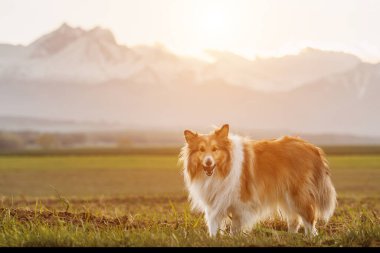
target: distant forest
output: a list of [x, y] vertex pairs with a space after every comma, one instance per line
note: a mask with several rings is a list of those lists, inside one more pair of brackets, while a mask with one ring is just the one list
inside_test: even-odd
[[[162, 131], [154, 130], [150, 131], [144, 130], [132, 130], [128, 131], [90, 132], [71, 132], [67, 133], [57, 132], [48, 132], [26, 131], [22, 132], [12, 131], [0, 131], [0, 154], [28, 154], [35, 151], [39, 154], [71, 154], [71, 150], [77, 150], [72, 154], [77, 154], [76, 152], [81, 149], [81, 152], [94, 154], [101, 153], [106, 153], [115, 154], [119, 152], [122, 154], [132, 154], [141, 152], [156, 153], [178, 153], [178, 148], [182, 146], [185, 142], [182, 131]], [[380, 154], [380, 140], [377, 138], [372, 138], [344, 135], [333, 135], [323, 134], [319, 135], [297, 134], [291, 134], [302, 138], [324, 148], [327, 153], [334, 154]], [[256, 140], [263, 139], [270, 139], [280, 137], [282, 134], [274, 133], [242, 133], [238, 133]]]
[[132, 132], [100, 132], [78, 133], [52, 133], [30, 132], [0, 132], [0, 151], [5, 150], [36, 149], [50, 149], [88, 147], [106, 147], [121, 148], [135, 146], [152, 146], [156, 145], [165, 146], [179, 146], [183, 141], [183, 137], [181, 133], [165, 132], [148, 132], [150, 131], [142, 132], [130, 131]]

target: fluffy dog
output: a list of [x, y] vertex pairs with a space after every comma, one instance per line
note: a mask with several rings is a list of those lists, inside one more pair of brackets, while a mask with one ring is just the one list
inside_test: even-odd
[[204, 213], [210, 236], [215, 236], [226, 218], [230, 217], [231, 226], [229, 231], [233, 234], [242, 231], [249, 232], [258, 221], [269, 217], [279, 210], [282, 217], [286, 218], [289, 232], [297, 232], [302, 222], [306, 234], [317, 235], [317, 231], [315, 227], [317, 220], [321, 219], [327, 222], [333, 214], [336, 204], [336, 192], [331, 180], [329, 167], [323, 151], [319, 148], [299, 138], [287, 136], [278, 139], [255, 141], [229, 133], [229, 125], [223, 125], [222, 127], [208, 134], [199, 134], [188, 130], [184, 131], [186, 143], [181, 151], [180, 160], [183, 165], [183, 173], [185, 182], [193, 208]]

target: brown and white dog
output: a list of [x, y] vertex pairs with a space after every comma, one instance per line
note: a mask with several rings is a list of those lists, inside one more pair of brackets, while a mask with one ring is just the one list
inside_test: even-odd
[[286, 136], [279, 139], [256, 141], [229, 134], [229, 126], [225, 125], [209, 134], [198, 134], [188, 130], [184, 131], [186, 143], [181, 152], [180, 159], [183, 164], [184, 180], [189, 193], [189, 198], [193, 207], [204, 213], [210, 236], [215, 236], [226, 220], [231, 216], [231, 233], [242, 231], [250, 231], [259, 220], [269, 217], [277, 211], [286, 218], [289, 232], [297, 232], [302, 222], [305, 230], [305, 234], [318, 235], [315, 226], [318, 219], [328, 221], [333, 214], [336, 204], [336, 192], [331, 180], [329, 168], [323, 150], [299, 138]]

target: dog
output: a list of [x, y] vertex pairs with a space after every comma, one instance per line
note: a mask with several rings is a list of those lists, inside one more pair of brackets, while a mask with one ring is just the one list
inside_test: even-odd
[[306, 235], [317, 236], [316, 222], [320, 218], [327, 223], [334, 212], [337, 203], [336, 192], [331, 179], [329, 166], [323, 150], [297, 137], [286, 136], [276, 139], [255, 141], [229, 133], [229, 125], [226, 124], [208, 134], [199, 134], [189, 130], [183, 131], [186, 142], [180, 153], [179, 160], [182, 165], [185, 184], [188, 191], [193, 210], [201, 211], [204, 215], [210, 237], [215, 237], [220, 229], [223, 234], [223, 226], [229, 222], [231, 235], [243, 232], [248, 233], [258, 221], [271, 217], [277, 212], [286, 219], [289, 232], [297, 233], [302, 223]]

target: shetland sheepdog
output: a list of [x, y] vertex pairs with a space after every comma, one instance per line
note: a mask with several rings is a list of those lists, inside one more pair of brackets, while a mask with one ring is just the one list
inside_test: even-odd
[[229, 223], [231, 235], [241, 232], [249, 232], [258, 221], [271, 217], [279, 211], [280, 216], [286, 219], [289, 232], [297, 233], [302, 223], [306, 234], [314, 236], [318, 234], [315, 226], [318, 219], [323, 219], [326, 223], [333, 214], [336, 204], [336, 192], [331, 180], [329, 168], [323, 150], [297, 137], [284, 136], [278, 139], [254, 141], [237, 135], [229, 134], [229, 128], [227, 124], [208, 134], [199, 134], [185, 129], [184, 134], [186, 142], [181, 151], [180, 160], [183, 165], [183, 174], [192, 208], [203, 212], [210, 236], [215, 236], [220, 230], [224, 234], [223, 226]]

